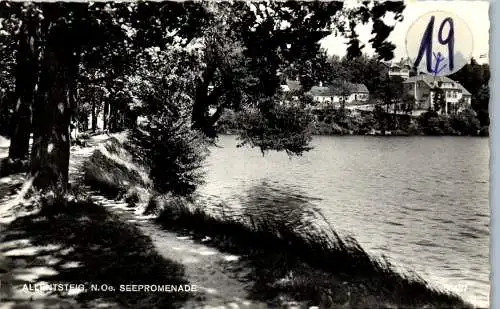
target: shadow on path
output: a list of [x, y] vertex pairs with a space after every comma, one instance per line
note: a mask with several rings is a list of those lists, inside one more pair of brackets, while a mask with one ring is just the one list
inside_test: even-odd
[[[6, 308], [35, 308], [29, 304], [38, 301], [36, 295], [27, 296], [27, 292], [22, 290], [23, 284], [28, 282], [35, 283], [45, 282], [52, 283], [83, 284], [106, 284], [115, 288], [116, 292], [104, 291], [86, 291], [77, 295], [68, 295], [67, 290], [42, 296], [46, 308], [52, 308], [49, 300], [55, 296], [59, 299], [66, 297], [75, 299], [91, 308], [104, 307], [107, 302], [111, 308], [142, 308], [146, 309], [163, 308], [177, 308], [191, 295], [187, 293], [153, 292], [120, 292], [119, 285], [132, 284], [184, 285], [188, 283], [184, 278], [184, 270], [182, 266], [166, 259], [157, 254], [151, 241], [134, 226], [124, 223], [101, 207], [88, 202], [68, 202], [64, 209], [55, 205], [48, 211], [43, 211], [18, 218], [8, 225], [2, 227], [0, 251], [0, 269], [0, 279], [4, 279], [0, 292], [1, 303], [10, 302], [17, 304]], [[23, 299], [28, 300], [28, 305], [19, 305]], [[55, 308], [74, 308], [61, 306]]]
[[[451, 293], [434, 287], [414, 273], [398, 273], [388, 261], [371, 256], [352, 238], [338, 235], [333, 228], [329, 231], [320, 224], [321, 214], [315, 211], [307, 202], [307, 197], [295, 194], [284, 189], [271, 188], [265, 183], [249, 190], [247, 198], [241, 204], [241, 209], [227, 207], [223, 204], [219, 205], [219, 209], [202, 204], [192, 205], [171, 199], [158, 206], [161, 212], [156, 221], [166, 230], [185, 234], [195, 241], [223, 252], [239, 256], [239, 264], [233, 264], [234, 268], [226, 271], [236, 273], [246, 269], [245, 282], [254, 283], [249, 286], [249, 298], [266, 302], [274, 301], [281, 302], [284, 297], [312, 306], [323, 308], [452, 308], [460, 309], [473, 308], [458, 296]], [[271, 303], [272, 308], [276, 308], [276, 304]]]

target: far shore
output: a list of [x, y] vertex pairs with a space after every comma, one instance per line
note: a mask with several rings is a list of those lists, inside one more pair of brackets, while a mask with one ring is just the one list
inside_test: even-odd
[[[415, 134], [363, 134], [348, 133], [344, 134], [312, 134], [312, 136], [331, 137], [353, 136], [374, 137], [379, 137], [377, 138], [384, 137], [423, 137], [456, 137], [479, 138], [489, 138], [489, 134], [485, 135], [457, 135], [447, 134], [437, 135]], [[217, 135], [224, 136], [238, 136], [238, 133], [228, 132], [221, 132]]]

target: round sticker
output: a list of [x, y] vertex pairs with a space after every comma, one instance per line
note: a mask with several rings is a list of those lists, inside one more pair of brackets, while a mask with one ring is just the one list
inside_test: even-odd
[[443, 11], [433, 11], [425, 14], [419, 17], [409, 28], [406, 37], [406, 48], [409, 57], [418, 71], [435, 76], [443, 76], [450, 75], [458, 71], [469, 62], [472, 56], [473, 46], [473, 38], [472, 33], [465, 21], [451, 13]]

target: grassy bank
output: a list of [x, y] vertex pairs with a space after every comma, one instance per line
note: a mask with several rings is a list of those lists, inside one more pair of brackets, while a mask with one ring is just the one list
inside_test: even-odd
[[315, 227], [314, 216], [306, 216], [298, 214], [299, 209], [291, 209], [285, 206], [280, 209], [283, 213], [270, 209], [258, 209], [258, 206], [244, 214], [229, 214], [228, 210], [215, 214], [204, 211], [202, 206], [192, 207], [180, 201], [166, 201], [157, 220], [166, 228], [191, 233], [199, 240], [207, 236], [211, 238], [210, 243], [223, 250], [244, 256], [258, 270], [252, 275], [259, 284], [255, 293], [273, 293], [277, 295], [284, 292], [292, 293], [297, 300], [307, 300], [326, 308], [347, 305], [351, 308], [385, 308], [389, 307], [420, 308], [462, 308], [467, 307], [459, 297], [433, 287], [416, 275], [402, 274], [396, 272], [389, 262], [372, 257], [352, 238], [339, 236], [333, 229], [326, 231]]
[[[9, 260], [2, 264], [9, 265], [3, 272], [17, 274], [17, 267], [24, 275], [32, 269], [43, 268], [43, 272], [37, 276], [36, 282], [84, 284], [106, 284], [114, 286], [117, 291], [89, 291], [76, 296], [78, 303], [87, 308], [95, 308], [105, 304], [115, 304], [110, 308], [134, 308], [151, 309], [178, 308], [181, 303], [190, 296], [186, 293], [119, 292], [119, 284], [167, 284], [171, 285], [188, 284], [184, 278], [182, 266], [166, 259], [157, 254], [150, 239], [146, 237], [134, 226], [123, 222], [103, 208], [88, 201], [82, 200], [53, 205], [33, 214], [18, 218], [7, 226], [3, 227], [1, 243], [12, 245], [2, 247]], [[33, 303], [19, 304], [19, 300], [10, 299], [9, 295], [15, 295], [14, 287], [26, 283], [14, 275], [8, 280], [3, 280], [2, 285], [6, 289], [3, 302], [17, 301], [19, 308], [32, 308]], [[67, 298], [62, 292], [58, 297]], [[16, 250], [24, 254], [15, 254]]]
[[131, 154], [125, 149], [120, 141], [114, 137], [94, 151], [89, 160], [83, 166], [84, 181], [92, 188], [99, 191], [112, 198], [124, 198], [131, 206], [135, 206], [139, 203], [148, 203], [151, 190], [151, 181], [148, 176], [148, 169], [133, 162]]
[[[251, 271], [248, 275], [256, 283], [251, 287], [253, 298], [264, 300], [271, 300], [283, 295], [290, 295], [295, 299], [325, 308], [470, 308], [460, 297], [435, 288], [414, 274], [402, 274], [396, 271], [388, 261], [372, 257], [352, 238], [339, 236], [332, 226], [327, 225], [318, 211], [305, 207], [291, 199], [279, 206], [272, 198], [267, 201], [257, 198], [263, 195], [257, 192], [242, 212], [236, 212], [223, 206], [217, 208], [210, 208], [206, 205], [194, 204], [183, 198], [158, 196], [151, 192], [148, 210], [158, 210], [159, 214], [157, 220], [164, 228], [182, 233], [190, 234], [200, 241], [228, 252], [240, 255]], [[109, 155], [104, 161], [98, 154], [90, 158], [90, 164], [86, 164], [86, 180], [98, 189], [100, 181], [107, 192], [110, 185], [116, 192], [125, 190], [123, 182], [114, 180], [127, 175], [119, 166], [121, 161], [113, 160]], [[116, 140], [106, 147], [117, 150], [123, 148]], [[115, 177], [100, 177], [103, 173], [110, 174], [116, 173]], [[323, 222], [323, 226], [316, 223]]]

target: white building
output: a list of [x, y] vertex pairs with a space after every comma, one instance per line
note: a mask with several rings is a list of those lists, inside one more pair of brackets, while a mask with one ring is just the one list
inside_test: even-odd
[[352, 106], [364, 104], [369, 100], [369, 92], [367, 88], [364, 84], [356, 84], [343, 82], [335, 86], [329, 85], [322, 86], [321, 82], [319, 86], [313, 86], [306, 94], [311, 96], [314, 103], [316, 103], [316, 108], [321, 108], [332, 107], [336, 108], [340, 107], [341, 103], [344, 102], [346, 108]]
[[435, 92], [430, 90], [436, 87], [443, 91], [445, 102], [445, 106], [443, 112], [447, 114], [460, 111], [471, 104], [471, 93], [464, 88], [461, 84], [447, 77], [436, 76], [436, 77], [425, 74], [411, 77], [404, 81], [409, 93], [415, 98], [415, 103], [416, 105], [414, 110], [425, 110], [432, 109], [433, 107], [434, 96]]
[[387, 67], [388, 71], [388, 75], [391, 77], [399, 77], [404, 80], [410, 78], [410, 74], [412, 71], [412, 67], [411, 62], [409, 58], [405, 59], [401, 58], [402, 59], [398, 62], [384, 62], [384, 65]]

